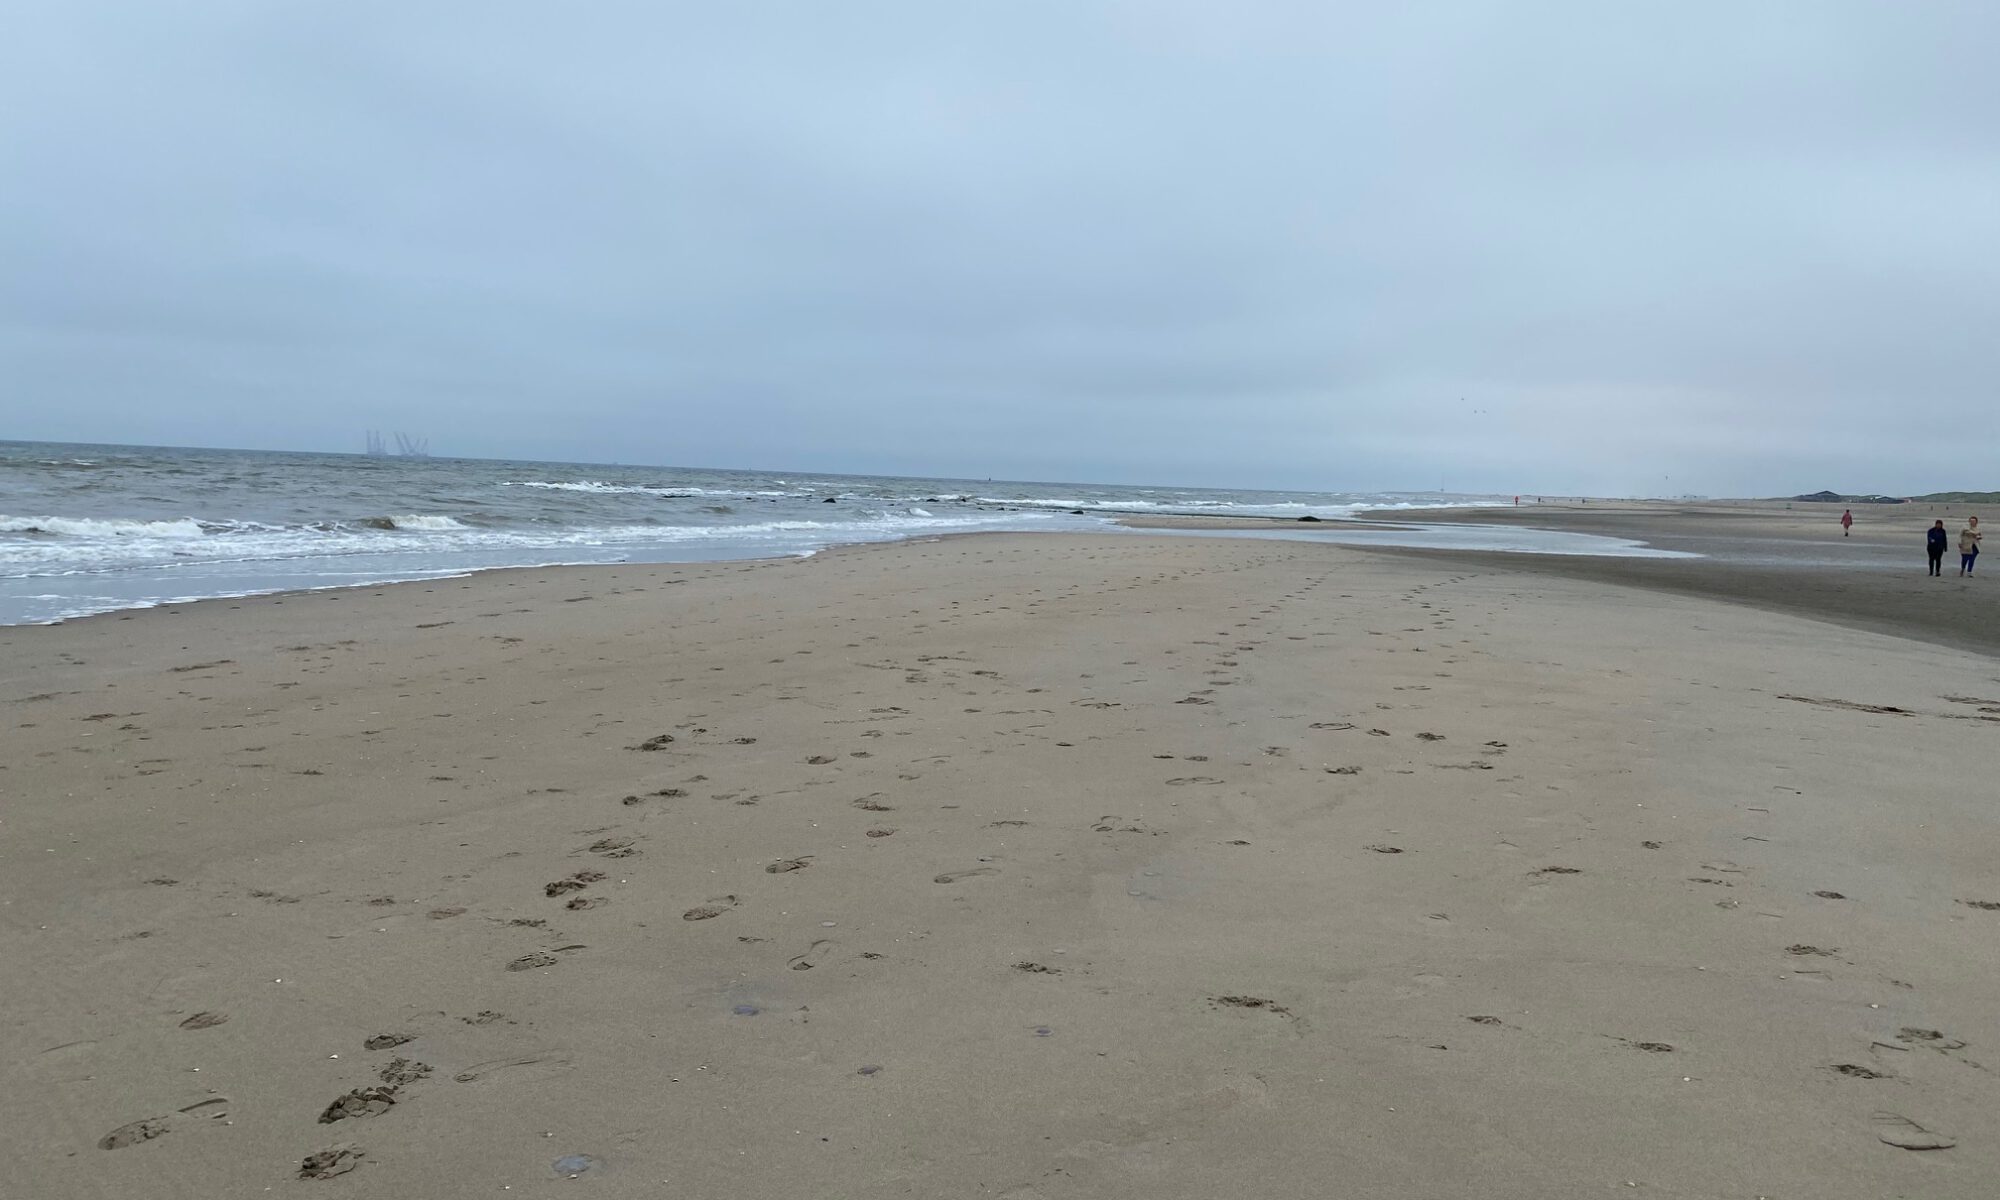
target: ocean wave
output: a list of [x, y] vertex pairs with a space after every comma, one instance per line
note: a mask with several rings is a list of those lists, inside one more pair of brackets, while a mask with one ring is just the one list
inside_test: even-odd
[[427, 532], [462, 530], [468, 527], [453, 516], [438, 514], [408, 514], [361, 519], [356, 522], [329, 521], [295, 526], [240, 520], [203, 521], [192, 517], [162, 519], [80, 518], [52, 516], [20, 517], [0, 515], [0, 532], [78, 539], [130, 541], [136, 539], [197, 539], [218, 536], [281, 533], [293, 530], [335, 535], [356, 528]]
[[407, 531], [426, 531], [431, 532], [461, 530], [468, 528], [465, 524], [450, 516], [435, 514], [410, 514], [393, 516], [386, 518], [390, 528]]
[[52, 458], [32, 458], [0, 457], [0, 469], [8, 469], [28, 471], [37, 471], [50, 468], [73, 470], [86, 470], [99, 468], [104, 465], [100, 460], [73, 458], [64, 459]]
[[[874, 513], [835, 518], [793, 519], [701, 525], [626, 524], [594, 526], [489, 528], [470, 525], [449, 516], [416, 514], [357, 521], [278, 526], [250, 522], [204, 523], [189, 519], [159, 522], [0, 518], [0, 530], [42, 533], [89, 530], [86, 536], [40, 536], [0, 542], [0, 577], [31, 577], [216, 564], [293, 563], [309, 559], [344, 560], [386, 555], [445, 564], [468, 554], [486, 560], [523, 556], [539, 563], [549, 554], [585, 550], [623, 553], [707, 544], [748, 548], [769, 547], [772, 554], [805, 553], [831, 544], [886, 540], [929, 533], [966, 531], [1047, 520], [1053, 514], [965, 514], [943, 517], [905, 513]], [[105, 531], [127, 529], [122, 537]]]
[[780, 497], [795, 497], [811, 494], [802, 492], [743, 489], [711, 489], [693, 486], [682, 486], [614, 483], [602, 481], [531, 481], [504, 481], [501, 486], [602, 495], [645, 495], [663, 498], [738, 497], [744, 496]]
[[0, 533], [36, 534], [76, 538], [201, 538], [206, 531], [200, 522], [192, 518], [149, 520], [70, 518], [53, 516], [19, 517], [0, 515]]
[[618, 484], [600, 481], [531, 481], [503, 481], [501, 486], [593, 494], [638, 494], [694, 497], [706, 493], [699, 488], [674, 488], [654, 485]]

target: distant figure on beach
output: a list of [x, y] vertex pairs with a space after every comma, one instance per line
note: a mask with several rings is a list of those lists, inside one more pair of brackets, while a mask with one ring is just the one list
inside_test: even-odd
[[1947, 548], [1949, 537], [1943, 519], [1938, 519], [1926, 534], [1926, 546], [1929, 563], [1929, 575], [1934, 576], [1941, 576], [1941, 562]]
[[1969, 576], [1973, 574], [1981, 537], [1977, 516], [1971, 516], [1959, 537], [1959, 548], [1961, 555], [1961, 576]]
[[1851, 510], [1845, 510], [1840, 520], [1844, 537], [1849, 536], [1853, 522]]

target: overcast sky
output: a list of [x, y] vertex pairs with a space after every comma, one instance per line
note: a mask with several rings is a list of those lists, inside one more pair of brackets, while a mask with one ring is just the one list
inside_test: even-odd
[[613, 3], [23, 0], [9, 5], [0, 57], [0, 437], [358, 451], [369, 426], [428, 436], [434, 453], [620, 462], [1213, 485], [1649, 494], [2000, 488], [2000, 6], [1992, 3], [1177, 3], [993, 2]]

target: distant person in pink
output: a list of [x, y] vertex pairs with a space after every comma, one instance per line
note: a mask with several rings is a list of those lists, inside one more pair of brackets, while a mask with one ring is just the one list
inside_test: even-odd
[[1840, 520], [1840, 523], [1843, 529], [1843, 537], [1850, 536], [1851, 528], [1853, 521], [1851, 510], [1845, 510]]

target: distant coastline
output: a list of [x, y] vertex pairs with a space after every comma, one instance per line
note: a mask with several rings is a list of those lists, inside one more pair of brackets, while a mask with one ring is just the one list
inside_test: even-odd
[[1844, 494], [1827, 491], [1782, 498], [1786, 502], [1861, 504], [1949, 503], [2000, 503], [2000, 491], [1948, 491], [1909, 496], [1892, 496], [1884, 494]]

